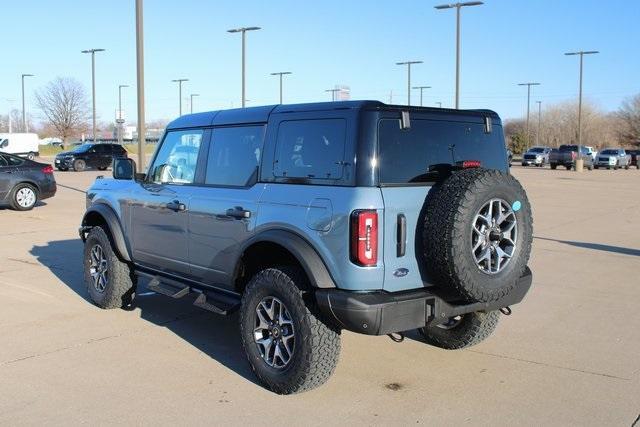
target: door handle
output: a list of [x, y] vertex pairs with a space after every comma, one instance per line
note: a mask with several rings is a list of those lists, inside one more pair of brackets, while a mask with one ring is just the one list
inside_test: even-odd
[[166, 208], [172, 210], [176, 212], [184, 211], [186, 210], [186, 206], [185, 204], [178, 201], [179, 200], [175, 200], [166, 204]]
[[226, 211], [226, 215], [237, 219], [246, 219], [251, 217], [251, 211], [247, 210], [245, 210], [241, 207], [237, 207], [233, 208]]

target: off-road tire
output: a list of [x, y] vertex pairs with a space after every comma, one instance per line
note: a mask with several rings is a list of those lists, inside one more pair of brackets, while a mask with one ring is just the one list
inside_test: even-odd
[[[135, 294], [136, 282], [133, 272], [129, 265], [118, 257], [113, 248], [112, 240], [106, 231], [101, 226], [96, 226], [91, 229], [87, 236], [84, 247], [84, 279], [87, 290], [92, 301], [98, 306], [104, 309], [124, 308], [130, 305]], [[96, 245], [100, 245], [107, 261], [108, 279], [106, 286], [103, 292], [99, 292], [94, 285], [92, 279], [90, 271], [90, 264], [91, 250]]]
[[81, 172], [85, 170], [86, 168], [86, 163], [85, 161], [81, 159], [78, 159], [73, 162], [73, 167], [74, 171], [79, 172]]
[[[242, 298], [240, 312], [240, 325], [242, 344], [253, 372], [265, 387], [278, 394], [291, 394], [309, 390], [324, 384], [334, 371], [339, 358], [340, 348], [340, 330], [329, 323], [325, 323], [315, 304], [306, 276], [298, 267], [274, 267], [259, 271], [249, 282]], [[254, 329], [256, 325], [256, 308], [263, 298], [269, 296], [276, 297], [285, 304], [291, 315], [295, 334], [294, 349], [291, 359], [287, 365], [279, 369], [268, 365], [262, 357], [254, 336]]]
[[496, 329], [500, 316], [500, 311], [492, 311], [488, 312], [476, 312], [463, 315], [459, 323], [450, 329], [446, 329], [434, 324], [430, 324], [418, 330], [428, 344], [441, 348], [449, 350], [461, 349], [473, 346], [488, 338]]
[[[38, 200], [38, 189], [33, 186], [33, 185], [25, 183], [17, 184], [12, 190], [9, 199], [11, 208], [18, 211], [27, 211], [32, 209], [37, 204]], [[32, 191], [34, 195], [33, 203], [27, 206], [23, 206], [18, 203], [18, 192], [23, 189], [28, 189]]]
[[[515, 286], [525, 269], [530, 255], [532, 240], [532, 224], [531, 209], [526, 193], [518, 181], [510, 174], [482, 168], [474, 168], [456, 172], [429, 192], [424, 208], [424, 224], [422, 236], [424, 264], [431, 279], [442, 288], [456, 291], [466, 301], [492, 302], [506, 296]], [[481, 271], [473, 256], [471, 234], [475, 216], [482, 206], [492, 199], [500, 199], [513, 206], [515, 202], [520, 202], [520, 209], [513, 209], [517, 224], [515, 251], [509, 261], [498, 273], [490, 274]]]

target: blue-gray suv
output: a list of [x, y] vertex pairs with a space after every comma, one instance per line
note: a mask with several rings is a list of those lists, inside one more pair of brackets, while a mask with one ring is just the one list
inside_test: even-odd
[[427, 343], [446, 349], [460, 349], [477, 343], [493, 333], [501, 313], [510, 314], [510, 306], [521, 301], [531, 286], [532, 274], [527, 266], [532, 240], [531, 208], [521, 185], [510, 175], [501, 122], [496, 113], [486, 110], [452, 110], [388, 105], [373, 101], [342, 102], [270, 106], [184, 115], [169, 124], [145, 173], [138, 173], [132, 159], [114, 159], [113, 179], [98, 178], [87, 192], [87, 208], [79, 231], [84, 243], [84, 279], [93, 302], [104, 309], [133, 305], [139, 276], [148, 279], [147, 289], [176, 298], [190, 297], [196, 306], [224, 315], [238, 311], [243, 346], [252, 369], [267, 389], [283, 394], [305, 391], [326, 382], [339, 359], [341, 329], [402, 340], [404, 331], [418, 330]]

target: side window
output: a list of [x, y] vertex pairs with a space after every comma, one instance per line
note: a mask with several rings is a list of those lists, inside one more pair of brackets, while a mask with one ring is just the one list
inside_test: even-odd
[[213, 129], [206, 171], [205, 184], [214, 185], [239, 186], [250, 186], [257, 178], [258, 166], [261, 158], [264, 134], [264, 126], [243, 126], [241, 127], [217, 128]]
[[274, 173], [276, 177], [299, 178], [334, 179], [340, 179], [342, 175], [344, 156], [346, 132], [346, 121], [342, 119], [323, 119], [319, 120], [308, 120], [286, 121], [281, 122], [279, 126], [276, 147], [276, 159], [274, 163]]
[[101, 155], [106, 154], [110, 154], [109, 145], [107, 144], [98, 144], [94, 146], [94, 150], [96, 154], [100, 154]]
[[124, 154], [125, 150], [125, 149], [123, 146], [115, 144], [117, 145], [111, 145], [112, 149], [112, 153], [115, 155], [120, 155]]
[[193, 129], [195, 130], [173, 131], [167, 133], [159, 150], [153, 164], [149, 170], [148, 180], [157, 183], [171, 183], [188, 184], [194, 182], [198, 155], [203, 133], [203, 129]]
[[0, 156], [0, 167], [4, 167], [8, 166], [8, 163], [5, 157], [1, 155]]
[[8, 164], [8, 166], [19, 166], [23, 164], [25, 160], [19, 157], [7, 156], [5, 156], [5, 158]]

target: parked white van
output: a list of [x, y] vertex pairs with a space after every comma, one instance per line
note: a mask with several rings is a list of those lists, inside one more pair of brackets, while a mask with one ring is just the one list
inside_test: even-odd
[[0, 152], [2, 152], [22, 156], [32, 160], [39, 154], [39, 139], [37, 134], [33, 133], [0, 133]]

